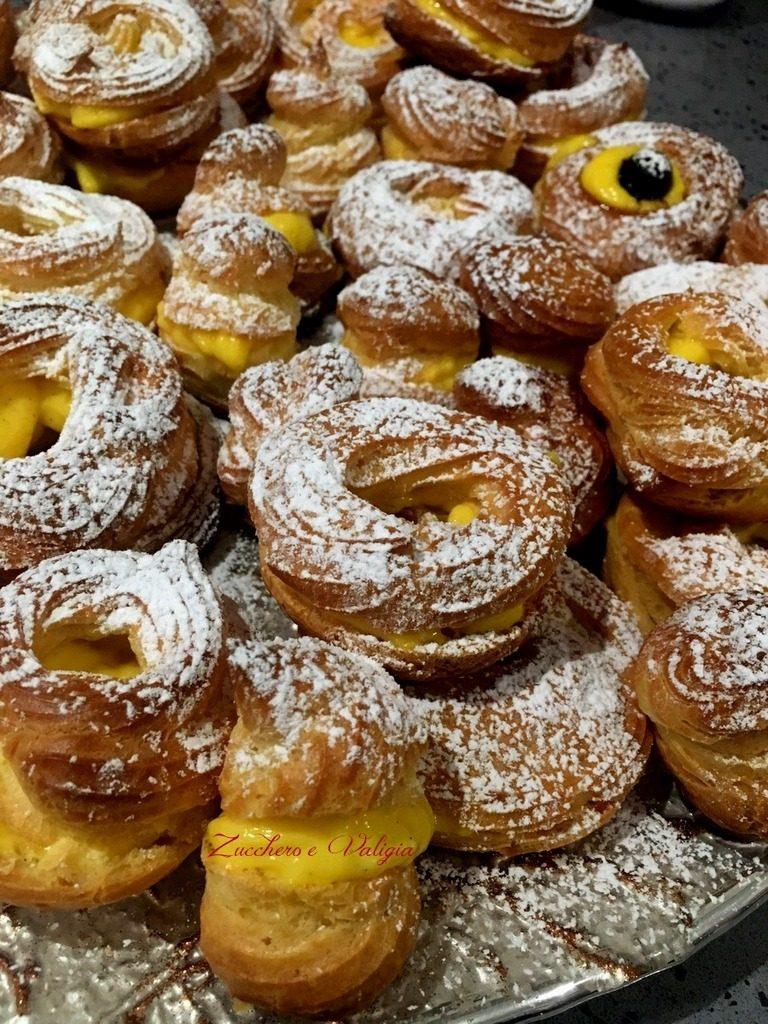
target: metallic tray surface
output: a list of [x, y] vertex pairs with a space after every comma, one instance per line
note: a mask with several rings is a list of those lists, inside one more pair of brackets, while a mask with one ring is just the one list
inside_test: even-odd
[[[679, 962], [734, 922], [768, 894], [768, 847], [731, 842], [701, 827], [652, 772], [610, 825], [586, 840], [553, 854], [534, 855], [511, 861], [430, 851], [420, 862], [424, 906], [419, 943], [406, 971], [371, 1009], [352, 1018], [360, 1024], [493, 1024], [541, 1017]], [[139, 897], [92, 911], [43, 911], [6, 907], [0, 910], [0, 1021], [24, 1024], [234, 1024], [257, 1021], [271, 1024], [276, 1019], [234, 1006], [198, 951], [198, 910], [204, 879], [202, 866], [194, 855], [169, 877]], [[244, 609], [257, 637], [290, 636], [295, 630], [266, 592], [259, 578], [257, 544], [251, 534], [229, 525], [206, 560], [217, 585]]]

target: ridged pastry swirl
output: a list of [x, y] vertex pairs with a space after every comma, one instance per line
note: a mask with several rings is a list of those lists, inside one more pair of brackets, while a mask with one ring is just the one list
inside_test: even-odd
[[[40, 80], [57, 99], [87, 104], [102, 102], [130, 105], [151, 100], [167, 108], [195, 95], [199, 81], [209, 75], [212, 61], [212, 42], [195, 10], [184, 0], [142, 0], [141, 4], [114, 0], [54, 0], [35, 6], [28, 25], [29, 37], [21, 48], [22, 61], [31, 63], [28, 70], [33, 83]], [[143, 46], [123, 52], [109, 31], [111, 20], [133, 15], [142, 20], [142, 28], [150, 37]]]
[[[98, 550], [61, 555], [30, 569], [0, 591], [0, 719], [3, 729], [0, 787], [3, 826], [16, 834], [22, 857], [9, 856], [7, 842], [0, 857], [0, 891], [5, 899], [25, 905], [86, 906], [116, 900], [139, 892], [171, 870], [198, 844], [215, 792], [231, 721], [226, 641], [233, 628], [191, 544], [175, 540], [154, 555]], [[130, 676], [72, 667], [61, 649], [123, 637], [136, 663]], [[54, 864], [47, 849], [55, 844], [58, 854]]]
[[480, 311], [482, 331], [495, 353], [516, 355], [520, 358], [563, 373], [577, 372], [581, 365], [587, 344], [600, 338], [614, 317], [614, 302], [610, 280], [572, 247], [544, 237], [526, 237], [517, 239], [481, 243], [470, 248], [463, 260], [458, 282], [474, 299]]
[[636, 120], [642, 117], [645, 107], [649, 77], [639, 57], [627, 44], [611, 44], [602, 39], [586, 35], [578, 35], [560, 65], [554, 68], [548, 81], [519, 103], [520, 126], [527, 136], [519, 152], [514, 172], [526, 182], [533, 182], [539, 177], [560, 142], [567, 142], [570, 137], [589, 133], [619, 122]]
[[50, 381], [71, 390], [71, 406], [55, 443], [41, 453], [0, 460], [0, 571], [14, 572], [52, 556], [79, 548], [128, 548], [155, 550], [172, 537], [183, 537], [203, 544], [215, 527], [218, 511], [215, 483], [216, 436], [209, 415], [186, 399], [173, 355], [168, 348], [143, 327], [99, 305], [71, 297], [43, 295], [33, 300], [10, 303], [0, 309], [0, 363], [4, 385], [14, 381]]
[[[142, 0], [141, 4], [114, 0], [55, 0], [50, 4], [35, 6], [15, 57], [27, 76], [36, 101], [66, 135], [89, 148], [113, 148], [144, 155], [179, 146], [214, 122], [219, 102], [213, 72], [214, 53], [212, 40], [199, 16], [185, 0]], [[67, 109], [71, 106], [125, 111], [126, 119], [101, 126], [75, 124]]]
[[399, 69], [404, 52], [391, 37], [384, 25], [384, 16], [388, 0], [323, 0], [307, 5], [300, 0], [274, 0], [272, 5], [277, 24], [280, 50], [284, 63], [291, 68], [304, 64], [315, 47], [322, 46], [335, 73], [359, 83], [374, 96], [378, 96], [388, 81]]
[[380, 264], [413, 265], [440, 277], [456, 278], [465, 249], [474, 241], [511, 239], [532, 229], [533, 203], [530, 191], [513, 177], [496, 171], [473, 171], [420, 161], [385, 161], [358, 173], [344, 185], [331, 211], [327, 227], [348, 271], [354, 278]]
[[[541, 231], [573, 245], [614, 281], [632, 272], [670, 260], [682, 262], [713, 257], [724, 236], [743, 185], [743, 175], [735, 158], [718, 142], [690, 130], [669, 124], [635, 122], [615, 125], [595, 132], [589, 145], [559, 161], [547, 171], [537, 184], [538, 218]], [[648, 212], [626, 211], [600, 202], [583, 187], [582, 174], [587, 164], [600, 153], [623, 146], [636, 147], [662, 155], [677, 165], [685, 194], [678, 203]]]
[[274, 361], [246, 370], [237, 380], [229, 393], [229, 409], [231, 426], [220, 451], [218, 470], [223, 489], [231, 500], [243, 505], [247, 504], [247, 486], [257, 451], [268, 434], [306, 416], [359, 397], [362, 373], [354, 357], [341, 347], [329, 343], [300, 352], [287, 362]]
[[246, 367], [277, 358], [287, 358], [296, 351], [296, 329], [299, 319], [299, 305], [288, 289], [296, 263], [295, 254], [282, 235], [256, 216], [245, 213], [203, 216], [181, 241], [170, 282], [157, 315], [161, 336], [178, 354], [191, 388], [218, 405], [226, 404], [226, 396], [233, 381]]
[[504, 357], [479, 360], [460, 372], [454, 385], [455, 404], [458, 410], [491, 419], [511, 428], [550, 455], [573, 492], [576, 507], [570, 541], [576, 543], [587, 535], [604, 515], [610, 495], [608, 476], [611, 466], [611, 458], [607, 443], [576, 387], [560, 375]]
[[47, 122], [37, 110], [33, 102], [25, 97], [3, 92], [0, 96], [0, 178], [18, 175], [28, 178], [57, 183], [63, 179], [63, 169], [60, 158], [60, 147], [57, 137], [50, 128]]
[[684, 792], [705, 815], [725, 829], [744, 837], [768, 837], [768, 808], [766, 768], [768, 717], [768, 594], [751, 588], [707, 595], [685, 605], [650, 634], [627, 677], [636, 688], [641, 706], [654, 724], [657, 747]]
[[685, 292], [718, 292], [757, 305], [761, 302], [768, 306], [768, 265], [756, 263], [746, 263], [736, 266], [705, 261], [698, 261], [691, 263], [665, 263], [633, 273], [622, 279], [615, 287], [616, 308], [619, 315], [625, 313], [631, 306], [657, 296]]
[[364, 371], [363, 396], [392, 395], [451, 404], [451, 389], [456, 372], [476, 358], [479, 346], [478, 313], [470, 297], [456, 285], [409, 266], [379, 266], [363, 275], [343, 290], [338, 297], [337, 314], [345, 329], [341, 342], [359, 358]]
[[608, 438], [617, 461], [631, 485], [642, 496], [679, 511], [711, 518], [721, 517], [741, 523], [768, 519], [768, 314], [757, 307], [723, 295], [686, 293], [657, 297], [630, 308], [588, 353], [581, 379], [588, 398], [608, 419]]
[[603, 571], [605, 579], [616, 593], [633, 608], [642, 632], [646, 633], [673, 613], [677, 607], [705, 594], [745, 588], [768, 589], [768, 552], [762, 542], [762, 529], [733, 530], [725, 524], [683, 518], [666, 510], [641, 503], [625, 492], [607, 525], [608, 541]]
[[388, 9], [386, 23], [397, 40], [429, 63], [464, 76], [485, 77], [509, 82], [529, 84], [541, 78], [542, 65], [558, 59], [565, 53], [592, 6], [592, 0], [453, 0], [395, 0]]
[[197, 168], [193, 190], [186, 197], [177, 217], [177, 229], [182, 235], [202, 217], [222, 213], [246, 213], [260, 216], [282, 233], [296, 250], [297, 258], [291, 289], [307, 307], [314, 305], [338, 279], [341, 273], [325, 235], [310, 223], [311, 211], [299, 195], [281, 184], [287, 164], [287, 150], [280, 134], [264, 123], [227, 131], [213, 141], [203, 155]]
[[[424, 737], [412, 707], [393, 679], [369, 660], [311, 639], [242, 644], [232, 653], [238, 720], [231, 738], [220, 784], [225, 821], [263, 823], [277, 818], [286, 828], [329, 829], [328, 841], [339, 832], [339, 822], [395, 811], [392, 827], [401, 830], [396, 812], [415, 806], [432, 823], [415, 775]], [[213, 823], [203, 849], [207, 884], [201, 908], [201, 948], [215, 972], [223, 978], [233, 996], [276, 1012], [329, 1017], [366, 1005], [399, 973], [415, 942], [421, 900], [412, 859], [394, 858], [383, 872], [365, 877], [344, 863], [358, 858], [331, 856], [335, 878], [320, 880], [325, 844], [315, 846], [314, 868], [304, 880], [292, 882], [285, 872], [255, 866], [239, 870], [233, 861], [211, 856]], [[309, 860], [305, 843], [296, 861]]]
[[472, 168], [492, 168], [505, 171], [512, 165], [523, 134], [518, 121], [517, 109], [512, 101], [500, 96], [488, 86], [478, 82], [457, 80], [434, 68], [425, 65], [400, 72], [390, 81], [381, 100], [387, 121], [382, 133], [382, 142], [385, 154], [389, 159], [420, 159]]
[[641, 641], [628, 611], [598, 579], [567, 558], [546, 590], [529, 643], [503, 664], [493, 680], [465, 680], [447, 689], [413, 691], [430, 742], [420, 775], [437, 820], [435, 843], [464, 850], [495, 850], [511, 855], [555, 849], [584, 837], [610, 820], [641, 775], [650, 747], [650, 736], [631, 689], [620, 679]]
[[284, 139], [288, 154], [287, 167], [283, 182], [303, 199], [315, 217], [322, 217], [327, 213], [343, 184], [359, 170], [377, 161], [380, 156], [378, 141], [368, 125], [372, 112], [371, 103], [364, 88], [352, 80], [334, 74], [322, 52], [314, 52], [307, 63], [299, 68], [276, 72], [269, 81], [267, 99], [273, 113], [267, 121]]
[[768, 263], [768, 189], [752, 198], [746, 209], [735, 216], [729, 231], [724, 256], [726, 262], [733, 265], [740, 265], [746, 263]]
[[0, 179], [0, 299], [29, 298], [41, 292], [66, 293], [97, 301], [146, 323], [152, 320], [164, 287], [168, 269], [166, 257], [151, 219], [135, 204], [110, 196], [88, 195], [70, 188], [20, 177]]
[[240, 104], [249, 107], [257, 100], [273, 67], [276, 42], [276, 27], [270, 4], [265, 0], [192, 0], [192, 6], [196, 9], [212, 36], [216, 51], [215, 70], [219, 85]]
[[249, 508], [259, 536], [262, 570], [271, 593], [306, 631], [368, 654], [405, 677], [420, 679], [473, 670], [498, 660], [523, 642], [531, 605], [555, 569], [571, 528], [571, 498], [549, 459], [510, 431], [478, 418], [410, 400], [383, 398], [342, 404], [299, 421], [266, 438], [258, 452], [250, 484]]

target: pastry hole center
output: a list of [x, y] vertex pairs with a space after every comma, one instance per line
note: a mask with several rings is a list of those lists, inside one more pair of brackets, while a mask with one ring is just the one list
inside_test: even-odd
[[143, 670], [129, 637], [123, 634], [100, 635], [96, 633], [70, 634], [63, 636], [57, 631], [51, 635], [43, 635], [34, 645], [34, 653], [41, 665], [50, 672], [78, 672], [118, 679], [128, 679], [137, 675]]
[[679, 316], [669, 328], [667, 338], [667, 348], [671, 356], [696, 364], [709, 366], [731, 376], [762, 380], [768, 379], [768, 358], [756, 352], [744, 352], [727, 336], [713, 332], [702, 318], [695, 315]]
[[0, 459], [22, 458], [42, 453], [54, 445], [62, 432], [71, 408], [71, 390], [68, 382], [44, 378], [11, 378], [0, 382]]

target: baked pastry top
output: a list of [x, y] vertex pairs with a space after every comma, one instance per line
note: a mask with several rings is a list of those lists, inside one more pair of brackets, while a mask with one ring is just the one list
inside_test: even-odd
[[581, 139], [581, 148], [553, 162], [537, 184], [538, 220], [541, 231], [574, 245], [601, 270], [615, 280], [631, 272], [667, 261], [685, 262], [714, 257], [723, 239], [743, 185], [743, 175], [737, 161], [719, 142], [687, 129], [668, 124], [631, 122], [607, 127]]
[[456, 849], [498, 851], [510, 856], [559, 847], [591, 833], [612, 817], [641, 774], [650, 748], [650, 735], [631, 688], [622, 681], [622, 674], [639, 649], [640, 639], [627, 608], [601, 582], [576, 563], [566, 558], [544, 593], [531, 640], [485, 679], [466, 679], [442, 688], [422, 687], [411, 691], [430, 740], [421, 771], [425, 791], [436, 813], [436, 844]]
[[19, 95], [3, 92], [0, 96], [0, 178], [19, 175], [25, 177], [56, 183], [61, 181], [64, 173], [60, 157], [60, 145], [57, 137], [31, 100]]
[[457, 372], [476, 358], [479, 348], [478, 313], [469, 295], [450, 281], [440, 280], [415, 267], [382, 265], [371, 270], [346, 287], [338, 296], [337, 313], [345, 329], [340, 342], [355, 354], [364, 371], [363, 396], [392, 395], [450, 404], [451, 389]]
[[177, 365], [170, 349], [145, 328], [100, 305], [72, 297], [46, 294], [0, 307], [0, 444], [0, 572], [15, 573], [50, 556], [84, 548], [155, 550], [172, 538], [180, 537], [202, 544], [212, 535], [218, 519], [215, 467], [218, 442], [210, 414], [184, 395]]
[[168, 260], [151, 219], [137, 205], [113, 196], [87, 195], [69, 187], [14, 176], [0, 180], [0, 297], [4, 300], [30, 298], [40, 293], [55, 292], [95, 300], [145, 324], [153, 321], [169, 275]]
[[397, 160], [381, 162], [356, 174], [344, 184], [330, 212], [327, 226], [330, 236], [350, 274], [356, 277], [380, 264], [413, 265], [441, 277], [457, 278], [462, 255], [470, 243], [484, 239], [508, 239], [532, 230], [533, 202], [530, 191], [513, 177], [497, 171], [475, 171], [426, 162]]
[[468, 80], [460, 81], [430, 66], [422, 65], [401, 72], [391, 79], [381, 100], [386, 120], [381, 135], [384, 156], [389, 159], [420, 159], [466, 167], [506, 170], [512, 166], [523, 135], [515, 105], [485, 84]]

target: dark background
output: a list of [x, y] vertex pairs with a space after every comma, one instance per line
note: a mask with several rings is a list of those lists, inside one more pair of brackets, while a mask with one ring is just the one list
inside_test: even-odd
[[[682, 124], [718, 138], [738, 157], [746, 173], [746, 196], [768, 187], [768, 0], [733, 0], [699, 16], [667, 13], [626, 0], [604, 0], [591, 15], [589, 30], [615, 41], [628, 41], [641, 56], [650, 74], [649, 118]], [[613, 994], [607, 995], [550, 1019], [552, 1024], [768, 1024], [768, 906], [764, 906], [682, 966]]]
[[628, 41], [640, 55], [651, 77], [648, 119], [670, 121], [710, 134], [725, 144], [741, 162], [747, 178], [746, 195], [768, 188], [768, 0], [733, 0], [700, 15], [673, 15], [627, 0], [599, 0], [588, 22], [588, 30], [615, 41]]

